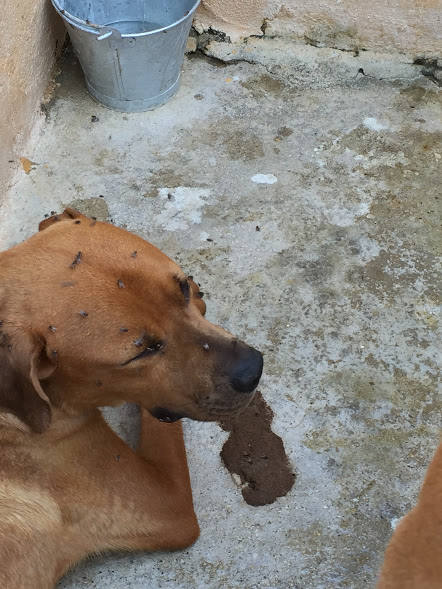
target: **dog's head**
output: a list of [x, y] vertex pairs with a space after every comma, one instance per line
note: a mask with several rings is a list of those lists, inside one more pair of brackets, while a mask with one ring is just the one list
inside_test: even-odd
[[0, 278], [3, 282], [0, 294], [0, 329], [3, 333], [0, 350], [0, 369], [3, 383], [0, 387], [0, 403], [36, 431], [44, 430], [50, 419], [50, 405], [54, 404], [75, 410], [130, 401], [139, 403], [160, 419], [171, 421], [184, 416], [199, 420], [215, 420], [248, 404], [261, 376], [263, 361], [260, 353], [204, 318], [205, 306], [197, 284], [163, 253], [139, 237], [111, 225], [94, 221], [69, 208], [63, 213], [40, 223], [40, 232], [22, 244], [2, 254], [0, 261]]

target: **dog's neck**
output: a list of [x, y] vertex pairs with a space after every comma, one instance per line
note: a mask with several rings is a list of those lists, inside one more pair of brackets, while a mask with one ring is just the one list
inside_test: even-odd
[[31, 431], [29, 427], [14, 415], [8, 412], [0, 410], [0, 444], [8, 442], [19, 443], [22, 441], [27, 443], [29, 436], [33, 437], [36, 443], [40, 440], [45, 441], [45, 443], [55, 441], [71, 435], [83, 427], [92, 420], [99, 419], [102, 415], [98, 409], [92, 409], [87, 411], [72, 413], [55, 407], [52, 410], [52, 418], [50, 426], [45, 432], [38, 434]]

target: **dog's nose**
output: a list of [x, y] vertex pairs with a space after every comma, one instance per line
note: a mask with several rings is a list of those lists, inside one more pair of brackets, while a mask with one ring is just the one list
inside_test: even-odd
[[246, 393], [251, 393], [257, 386], [261, 376], [263, 368], [263, 356], [259, 351], [249, 346], [243, 345], [244, 346], [238, 354], [237, 359], [230, 375], [230, 382], [232, 386], [237, 392]]

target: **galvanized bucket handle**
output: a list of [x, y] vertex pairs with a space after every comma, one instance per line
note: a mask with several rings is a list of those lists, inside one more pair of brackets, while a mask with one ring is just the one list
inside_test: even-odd
[[98, 36], [96, 38], [97, 41], [100, 41], [110, 37], [114, 31], [112, 30], [107, 30], [104, 28], [103, 27], [103, 31], [105, 31]]
[[117, 38], [121, 38], [121, 33], [117, 29], [99, 25], [90, 21], [81, 19], [73, 15], [64, 9], [60, 8], [60, 13], [67, 18], [81, 25], [96, 29], [97, 33], [99, 33], [95, 40], [100, 41], [109, 38], [113, 33]]
[[100, 29], [101, 33], [96, 37], [97, 42], [108, 38], [112, 35], [113, 35], [117, 38], [121, 39], [121, 34], [119, 30], [117, 29], [104, 26], [105, 27], [100, 27]]

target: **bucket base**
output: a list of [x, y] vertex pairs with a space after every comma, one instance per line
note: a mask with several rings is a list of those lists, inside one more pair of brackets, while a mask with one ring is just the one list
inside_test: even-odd
[[166, 102], [178, 91], [180, 82], [180, 75], [177, 79], [164, 93], [146, 99], [130, 100], [119, 99], [105, 95], [96, 90], [90, 82], [86, 78], [85, 80], [87, 88], [92, 97], [107, 107], [122, 112], [141, 112], [151, 110], [162, 105]]

